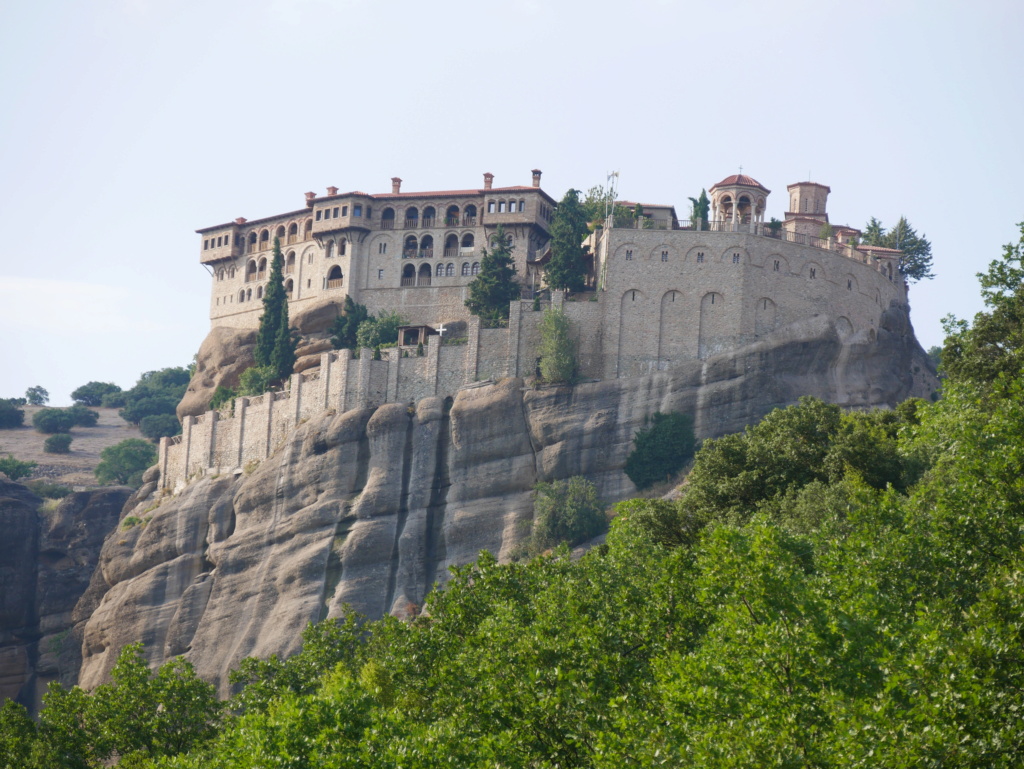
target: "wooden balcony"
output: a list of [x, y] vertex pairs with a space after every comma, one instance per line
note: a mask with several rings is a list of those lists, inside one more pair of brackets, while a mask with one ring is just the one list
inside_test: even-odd
[[333, 279], [327, 280], [326, 285], [326, 289], [333, 289], [342, 288], [344, 284], [344, 278]]

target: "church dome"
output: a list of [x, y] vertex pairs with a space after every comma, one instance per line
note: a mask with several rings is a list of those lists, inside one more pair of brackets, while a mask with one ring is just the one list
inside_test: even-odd
[[711, 187], [709, 191], [713, 191], [717, 188], [723, 187], [736, 186], [752, 187], [763, 191], [767, 193], [771, 192], [759, 182], [748, 175], [740, 174], [732, 174]]

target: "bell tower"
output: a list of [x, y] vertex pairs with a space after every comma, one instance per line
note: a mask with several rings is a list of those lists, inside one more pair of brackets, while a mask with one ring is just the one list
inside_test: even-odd
[[804, 234], [813, 237], [818, 237], [822, 227], [829, 222], [827, 211], [827, 200], [830, 190], [829, 186], [810, 181], [806, 181], [788, 185], [789, 207], [785, 215], [785, 228], [787, 232]]

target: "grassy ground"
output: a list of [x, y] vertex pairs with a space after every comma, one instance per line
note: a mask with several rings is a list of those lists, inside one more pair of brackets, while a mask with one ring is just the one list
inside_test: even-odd
[[100, 451], [126, 439], [142, 437], [138, 429], [122, 420], [118, 415], [118, 409], [94, 408], [100, 415], [97, 425], [93, 427], [76, 427], [70, 432], [73, 437], [70, 454], [47, 454], [43, 452], [43, 445], [47, 436], [37, 432], [31, 427], [32, 415], [42, 407], [25, 406], [25, 427], [14, 429], [0, 429], [0, 456], [13, 455], [16, 459], [34, 461], [38, 463], [32, 475], [22, 481], [41, 478], [73, 487], [94, 487], [98, 485], [93, 472], [100, 460]]

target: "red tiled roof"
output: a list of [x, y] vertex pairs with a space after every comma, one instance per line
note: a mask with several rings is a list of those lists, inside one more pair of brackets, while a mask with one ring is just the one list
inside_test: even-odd
[[771, 192], [759, 182], [748, 175], [740, 174], [734, 174], [727, 177], [718, 183], [712, 186], [709, 191], [712, 191], [719, 187], [730, 186], [746, 186], [758, 188], [768, 193]]
[[804, 181], [791, 184], [787, 186], [787, 190], [791, 189], [798, 186], [814, 186], [822, 188], [829, 192], [831, 191], [829, 186], [820, 183], [809, 181]]
[[315, 202], [320, 202], [350, 195], [356, 195], [370, 197], [377, 199], [388, 199], [426, 197], [447, 197], [470, 196], [496, 194], [506, 192], [522, 192], [533, 191], [538, 192], [553, 201], [551, 197], [540, 188], [529, 185], [518, 185], [516, 186], [457, 190], [425, 191], [369, 194], [361, 191], [352, 191], [330, 196], [315, 197]]

